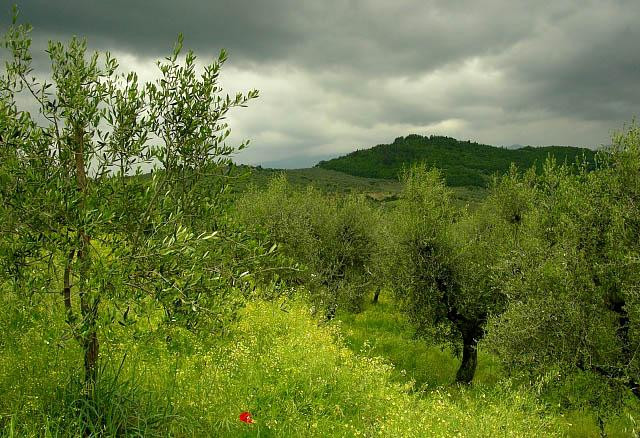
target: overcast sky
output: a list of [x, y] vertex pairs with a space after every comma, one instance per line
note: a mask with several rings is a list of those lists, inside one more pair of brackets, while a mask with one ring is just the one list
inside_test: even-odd
[[[178, 33], [184, 33], [186, 48], [192, 48], [203, 61], [210, 61], [222, 47], [229, 51], [229, 59], [223, 70], [222, 84], [227, 92], [257, 88], [262, 95], [247, 108], [238, 109], [229, 117], [234, 140], [251, 139], [251, 147], [238, 158], [245, 163], [294, 167], [309, 166], [324, 158], [383, 143], [411, 133], [447, 135], [494, 145], [569, 145], [594, 147], [609, 143], [610, 135], [640, 113], [640, 0], [565, 1], [467, 0], [426, 1], [422, 0], [203, 0], [121, 1], [73, 0], [58, 1], [30, 0], [21, 3], [21, 20], [33, 23], [35, 48], [43, 48], [48, 39], [65, 40], [74, 35], [86, 36], [92, 49], [111, 50], [124, 70], [135, 70], [146, 80], [157, 76], [154, 60], [169, 54]], [[8, 5], [2, 22], [10, 15]]]

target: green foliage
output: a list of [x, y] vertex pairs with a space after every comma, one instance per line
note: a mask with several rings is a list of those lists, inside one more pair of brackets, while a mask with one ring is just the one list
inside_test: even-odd
[[[460, 365], [460, 361], [449, 347], [430, 342], [425, 342], [424, 338], [415, 336], [416, 332], [415, 327], [401, 307], [393, 299], [393, 295], [383, 290], [378, 303], [366, 305], [362, 312], [355, 314], [348, 312], [340, 312], [337, 317], [347, 345], [353, 350], [361, 354], [373, 357], [380, 356], [390, 361], [394, 366], [392, 373], [393, 380], [399, 382], [414, 381], [416, 390], [432, 391], [437, 388], [445, 390], [450, 388], [455, 381], [456, 371]], [[487, 387], [494, 385], [504, 376], [496, 357], [480, 349], [477, 373], [474, 379], [474, 386]]]
[[[161, 310], [165, 321], [218, 332], [236, 313], [243, 300], [241, 274], [246, 268], [227, 256], [235, 254], [220, 236], [216, 218], [224, 213], [219, 197], [202, 183], [203, 175], [219, 175], [236, 149], [224, 143], [230, 132], [224, 118], [231, 108], [243, 106], [258, 95], [256, 91], [223, 97], [217, 81], [227, 53], [223, 52], [198, 75], [195, 55], [189, 51], [181, 59], [182, 41], [181, 35], [172, 55], [157, 64], [161, 77], [155, 82], [139, 85], [136, 73], [118, 73], [118, 63], [111, 55], [86, 54], [86, 42], [75, 38], [68, 43], [50, 42], [47, 52], [52, 64], [52, 82], [41, 82], [32, 75], [29, 26], [16, 24], [16, 17], [1, 42], [10, 55], [0, 82], [0, 181], [0, 211], [3, 227], [0, 239], [1, 278], [22, 294], [60, 293], [65, 304], [64, 312], [70, 335], [78, 341], [85, 353], [85, 373], [88, 383], [95, 381], [99, 350], [98, 331], [116, 321], [127, 325], [153, 307]], [[27, 94], [38, 107], [43, 123], [17, 106], [17, 97]], [[160, 167], [149, 180], [140, 177], [140, 166]], [[263, 251], [259, 247], [249, 248], [247, 257]], [[215, 178], [217, 188], [223, 188], [225, 179]]]
[[[232, 187], [231, 195], [238, 197], [251, 188], [266, 189], [272, 179], [280, 174], [284, 174], [289, 184], [297, 190], [305, 190], [309, 185], [328, 195], [363, 194], [369, 200], [373, 201], [385, 209], [392, 209], [402, 190], [402, 183], [397, 179], [385, 179], [361, 177], [319, 167], [299, 169], [272, 169], [239, 165], [237, 167], [241, 176], [237, 178]], [[451, 187], [454, 203], [460, 207], [468, 206], [475, 207], [486, 197], [488, 191], [486, 187], [470, 186]]]
[[469, 383], [473, 377], [477, 359], [476, 344], [483, 337], [485, 324], [490, 314], [499, 314], [504, 306], [504, 298], [495, 269], [501, 262], [502, 255], [510, 250], [510, 244], [514, 241], [524, 208], [516, 197], [504, 203], [506, 183], [497, 183], [486, 202], [473, 213], [460, 212], [452, 205], [450, 192], [437, 170], [428, 171], [422, 166], [410, 169], [403, 177], [405, 188], [394, 215], [394, 219], [388, 232], [390, 245], [383, 255], [387, 260], [379, 264], [387, 267], [386, 280], [402, 301], [407, 312], [421, 334], [451, 343], [455, 351], [462, 349], [463, 361], [458, 373], [458, 381]]
[[614, 147], [601, 155], [602, 166], [594, 172], [576, 171], [548, 162], [542, 175], [532, 178], [533, 201], [537, 207], [523, 224], [518, 252], [512, 255], [503, 282], [508, 305], [503, 315], [492, 320], [489, 343], [508, 367], [540, 375], [557, 367], [564, 373], [572, 374], [578, 370], [591, 372], [607, 379], [618, 391], [625, 386], [637, 393], [637, 383], [640, 379], [640, 365], [635, 353], [638, 348], [638, 287], [640, 279], [637, 273], [639, 220], [638, 199], [640, 184], [638, 169], [640, 146], [638, 128], [633, 124], [626, 132], [614, 138]]
[[312, 186], [304, 190], [295, 190], [282, 175], [273, 179], [266, 190], [253, 190], [240, 199], [236, 204], [239, 221], [254, 229], [262, 230], [291, 258], [300, 262], [300, 266], [294, 266], [292, 282], [303, 283], [311, 290], [314, 301], [333, 312], [340, 301], [355, 310], [361, 305], [362, 297], [371, 281], [371, 269], [372, 258], [377, 246], [377, 230], [378, 213], [360, 196], [333, 197], [324, 195]]
[[389, 295], [383, 293], [378, 304], [370, 304], [360, 314], [339, 313], [340, 328], [347, 344], [353, 350], [370, 357], [383, 356], [395, 366], [390, 375], [397, 382], [415, 381], [414, 389], [426, 396], [436, 389], [441, 393], [447, 393], [458, 403], [466, 403], [470, 399], [477, 400], [484, 408], [494, 403], [492, 396], [511, 398], [510, 391], [517, 391], [526, 398], [535, 394], [538, 403], [542, 403], [546, 408], [542, 418], [562, 428], [564, 436], [579, 437], [600, 437], [602, 429], [609, 436], [632, 437], [638, 429], [635, 420], [640, 412], [640, 402], [630, 394], [623, 394], [604, 377], [597, 374], [578, 370], [570, 374], [561, 372], [557, 369], [532, 379], [530, 375], [514, 381], [506, 380], [498, 357], [487, 351], [487, 342], [480, 343], [478, 370], [472, 387], [451, 386], [459, 362], [448, 348], [440, 348], [414, 336], [415, 330], [401, 310], [391, 300]]
[[420, 325], [425, 321], [432, 321], [440, 319], [437, 313], [439, 298], [435, 291], [437, 278], [442, 275], [448, 276], [443, 261], [448, 256], [449, 250], [446, 239], [446, 230], [454, 222], [455, 212], [451, 204], [451, 192], [444, 184], [438, 171], [434, 170], [427, 172], [425, 167], [415, 167], [404, 174], [404, 191], [386, 231], [389, 246], [381, 253], [384, 258], [379, 264], [385, 267], [385, 279], [393, 287], [394, 291], [406, 304], [413, 320]]
[[[181, 36], [171, 56], [158, 63], [161, 79], [140, 85], [135, 73], [119, 74], [117, 61], [108, 54], [87, 56], [84, 40], [48, 44], [52, 83], [40, 82], [32, 76], [29, 26], [16, 24], [16, 16], [1, 42], [10, 55], [0, 80], [0, 402], [0, 433], [10, 436], [191, 436], [205, 433], [226, 436], [425, 436], [525, 436], [636, 432], [640, 375], [640, 270], [640, 129], [634, 124], [615, 137], [612, 148], [595, 156], [590, 151], [557, 147], [509, 151], [443, 137], [412, 136], [320, 164], [323, 168], [393, 179], [405, 163], [423, 162], [403, 172], [401, 194], [396, 183], [357, 179], [321, 168], [296, 172], [293, 185], [282, 175], [271, 180], [265, 190], [249, 189], [237, 201], [230, 216], [228, 180], [235, 169], [228, 157], [246, 145], [228, 146], [229, 128], [223, 121], [231, 108], [245, 106], [258, 92], [223, 97], [217, 80], [226, 57], [224, 52], [198, 75], [194, 53], [182, 54]], [[490, 189], [465, 192], [468, 199], [486, 198], [471, 210], [460, 208], [449, 185], [486, 186]], [[392, 288], [402, 314], [396, 313], [386, 297], [363, 313], [365, 294]], [[476, 370], [479, 340], [484, 350], [476, 386], [447, 388], [462, 351], [456, 381], [470, 384]], [[393, 201], [380, 210], [354, 191], [371, 195], [387, 188]], [[330, 320], [340, 304], [340, 324], [319, 324], [312, 309], [324, 307]], [[17, 101], [28, 95], [39, 108], [39, 118], [20, 109]], [[248, 409], [258, 422], [247, 426], [236, 417]], [[322, 188], [300, 187], [315, 179], [323, 181]], [[142, 175], [141, 166], [153, 167], [151, 174]], [[433, 163], [444, 169], [427, 171]]]
[[593, 166], [596, 154], [589, 149], [557, 146], [541, 147], [529, 147], [513, 150], [490, 146], [467, 141], [460, 141], [450, 137], [434, 136], [429, 137], [412, 134], [405, 137], [399, 137], [391, 144], [381, 144], [369, 149], [358, 150], [341, 157], [318, 163], [318, 167], [334, 170], [361, 177], [395, 179], [400, 176], [404, 168], [422, 162], [428, 167], [435, 167], [441, 170], [448, 186], [476, 186], [483, 187], [489, 184], [493, 175], [507, 173], [512, 163], [521, 169], [528, 169], [535, 165], [539, 172], [547, 156], [553, 156], [558, 161], [571, 163], [584, 159]]
[[[451, 391], [443, 389], [429, 393], [412, 393], [412, 383], [391, 382], [392, 367], [380, 358], [362, 357], [345, 347], [338, 329], [327, 325], [319, 326], [306, 305], [295, 301], [288, 304], [253, 302], [244, 309], [242, 318], [229, 326], [228, 337], [206, 339], [178, 327], [171, 330], [172, 342], [166, 343], [166, 329], [145, 337], [145, 342], [131, 342], [128, 336], [118, 336], [120, 343], [109, 343], [109, 359], [105, 359], [105, 376], [95, 388], [99, 402], [91, 428], [108, 436], [200, 436], [204, 434], [219, 436], [381, 436], [419, 437], [427, 431], [433, 436], [495, 436], [507, 433], [511, 436], [560, 435], [560, 430], [551, 418], [541, 418], [545, 411], [534, 399], [531, 392], [516, 391], [506, 384], [493, 390]], [[84, 432], [83, 400], [73, 388], [82, 377], [70, 365], [82, 355], [80, 348], [60, 349], [45, 334], [35, 344], [30, 336], [41, 328], [25, 333], [17, 325], [9, 324], [7, 332], [13, 341], [11, 345], [4, 344], [0, 360], [0, 431], [9, 436], [77, 436]], [[66, 322], [54, 311], [40, 322], [62, 326]], [[242, 410], [251, 412], [256, 422], [250, 425], [240, 422], [237, 417]], [[3, 313], [4, 322], [18, 321], [14, 312]], [[116, 326], [114, 330], [125, 331], [131, 328]]]
[[298, 169], [275, 169], [245, 166], [238, 167], [249, 174], [246, 180], [233, 186], [233, 190], [242, 193], [251, 186], [255, 186], [261, 189], [265, 189], [273, 178], [281, 174], [285, 175], [290, 185], [299, 190], [312, 186], [326, 194], [343, 194], [354, 193], [369, 194], [373, 197], [378, 194], [382, 199], [394, 197], [401, 190], [401, 186], [397, 180], [366, 178], [351, 175], [318, 167]]

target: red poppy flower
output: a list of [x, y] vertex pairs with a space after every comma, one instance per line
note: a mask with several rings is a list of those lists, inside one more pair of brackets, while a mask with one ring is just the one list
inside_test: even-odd
[[240, 413], [239, 418], [239, 420], [248, 424], [250, 424], [254, 423], [251, 413], [245, 411], [245, 412]]

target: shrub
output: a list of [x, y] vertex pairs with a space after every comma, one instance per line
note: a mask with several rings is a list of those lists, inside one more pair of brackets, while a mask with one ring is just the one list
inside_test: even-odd
[[327, 309], [328, 316], [334, 315], [337, 304], [345, 304], [356, 311], [361, 305], [363, 297], [372, 280], [371, 266], [377, 243], [378, 212], [362, 197], [354, 195], [342, 197], [328, 197], [311, 186], [305, 190], [295, 190], [282, 175], [273, 179], [265, 191], [252, 190], [237, 202], [237, 217], [240, 222], [255, 230], [261, 230], [288, 256], [293, 260], [299, 261], [301, 265], [293, 266], [287, 281], [308, 286], [315, 303]]

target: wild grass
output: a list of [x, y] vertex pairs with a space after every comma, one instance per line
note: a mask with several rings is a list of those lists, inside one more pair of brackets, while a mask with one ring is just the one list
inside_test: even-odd
[[[175, 327], [163, 329], [144, 339], [134, 339], [131, 332], [112, 333], [103, 347], [101, 378], [92, 398], [81, 395], [81, 354], [71, 341], [62, 345], [58, 334], [64, 333], [62, 320], [58, 320], [54, 301], [39, 304], [40, 312], [29, 312], [18, 297], [3, 294], [3, 331], [0, 359], [0, 426], [3, 436], [79, 436], [86, 432], [99, 436], [378, 436], [401, 437], [436, 436], [562, 436], [563, 428], [530, 391], [523, 391], [506, 384], [465, 389], [448, 386], [449, 373], [433, 371], [450, 367], [455, 361], [454, 357], [438, 365], [436, 353], [425, 348], [423, 357], [432, 357], [431, 362], [416, 361], [415, 375], [432, 385], [421, 391], [385, 358], [355, 350], [355, 341], [345, 321], [342, 328], [318, 323], [304, 302], [276, 303], [250, 302], [240, 319], [224, 337], [197, 335]], [[419, 345], [405, 336], [409, 332], [395, 329], [393, 316], [377, 322], [379, 330], [391, 330], [400, 345], [379, 350], [399, 359], [404, 344], [407, 356], [419, 351]], [[252, 412], [255, 424], [240, 423], [238, 415], [244, 411]], [[385, 309], [385, 302], [373, 311]], [[374, 315], [369, 308], [363, 315]]]
[[[412, 391], [423, 401], [446, 394], [460, 406], [472, 410], [483, 406], [487, 407], [502, 399], [506, 400], [519, 394], [539, 409], [537, 413], [563, 436], [576, 437], [635, 437], [640, 429], [636, 422], [640, 415], [640, 402], [629, 393], [614, 410], [603, 399], [609, 390], [607, 384], [596, 376], [583, 373], [569, 376], [558, 373], [543, 381], [531, 382], [521, 376], [508, 376], [495, 356], [488, 352], [485, 345], [480, 344], [478, 369], [471, 387], [458, 386], [454, 384], [456, 371], [460, 361], [447, 346], [430, 345], [423, 339], [414, 337], [415, 330], [395, 304], [390, 292], [382, 291], [376, 304], [370, 300], [361, 313], [340, 312], [336, 324], [344, 335], [345, 344], [362, 356], [383, 358], [394, 367], [390, 370], [390, 380], [395, 383], [413, 382]], [[505, 430], [500, 436], [512, 436], [513, 430]], [[463, 436], [476, 436], [471, 433]]]
[[[397, 308], [388, 291], [382, 291], [377, 304], [368, 304], [364, 311], [356, 314], [343, 312], [339, 315], [339, 323], [347, 344], [353, 350], [370, 357], [380, 356], [389, 360], [394, 366], [392, 374], [395, 381], [414, 380], [417, 388], [436, 389], [450, 386], [454, 383], [456, 371], [460, 363], [448, 346], [429, 345], [424, 339], [420, 339], [415, 336], [415, 329], [407, 320], [406, 316]], [[474, 381], [475, 385], [491, 386], [504, 376], [495, 357], [481, 350], [479, 354], [479, 364]]]

